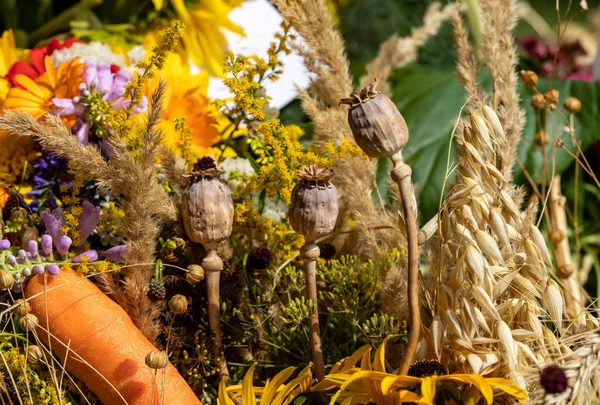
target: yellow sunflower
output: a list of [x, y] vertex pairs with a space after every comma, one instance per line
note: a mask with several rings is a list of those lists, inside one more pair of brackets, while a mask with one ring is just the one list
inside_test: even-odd
[[182, 36], [183, 44], [188, 55], [195, 64], [201, 67], [205, 67], [213, 76], [223, 77], [222, 65], [227, 47], [227, 42], [222, 29], [244, 36], [244, 30], [229, 19], [228, 15], [234, 7], [231, 2], [220, 0], [194, 0], [192, 6], [186, 7], [184, 0], [170, 0], [180, 20], [186, 25]]
[[[313, 387], [313, 391], [327, 390], [333, 388], [340, 388], [332, 398], [331, 404], [337, 402], [346, 405], [351, 405], [372, 402], [378, 405], [396, 405], [404, 403], [413, 403], [421, 405], [432, 405], [436, 403], [436, 395], [439, 387], [447, 384], [457, 390], [462, 386], [472, 386], [476, 390], [462, 390], [462, 400], [466, 403], [477, 403], [477, 398], [482, 397], [486, 404], [491, 405], [494, 400], [494, 387], [499, 395], [507, 395], [514, 398], [526, 400], [529, 396], [523, 389], [511, 381], [503, 378], [486, 378], [480, 375], [470, 374], [433, 375], [420, 378], [411, 376], [391, 374], [386, 371], [385, 348], [386, 340], [378, 347], [372, 364], [371, 359], [371, 347], [367, 345], [358, 350], [351, 356], [335, 364], [330, 372], [323, 381]], [[359, 360], [361, 364], [360, 368], [354, 367]]]
[[[45, 62], [46, 72], [33, 80], [24, 75], [17, 75], [16, 80], [24, 88], [14, 87], [9, 90], [4, 106], [12, 110], [19, 110], [30, 114], [37, 119], [54, 110], [53, 98], [72, 98], [77, 96], [80, 83], [82, 82], [85, 65], [81, 64], [77, 58], [61, 64], [56, 69], [50, 57], [46, 55]], [[72, 128], [75, 123], [75, 115], [62, 117], [68, 127]]]

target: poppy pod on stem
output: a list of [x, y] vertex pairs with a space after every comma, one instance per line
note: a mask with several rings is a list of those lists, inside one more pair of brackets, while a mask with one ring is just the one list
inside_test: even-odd
[[404, 221], [400, 220], [400, 225], [406, 224], [408, 252], [408, 271], [407, 284], [410, 319], [408, 340], [399, 370], [399, 374], [406, 374], [416, 351], [421, 325], [418, 294], [418, 264], [419, 259], [418, 238], [416, 220], [416, 207], [411, 177], [412, 169], [403, 161], [402, 149], [409, 139], [409, 132], [405, 121], [395, 104], [385, 95], [375, 90], [376, 86], [376, 79], [371, 84], [362, 89], [359, 93], [355, 92], [348, 98], [340, 100], [340, 104], [349, 104], [348, 121], [356, 142], [369, 157], [389, 157], [394, 165], [391, 175], [393, 180], [398, 184], [403, 207]]
[[314, 165], [301, 169], [297, 174], [300, 180], [292, 191], [291, 203], [289, 211], [289, 222], [293, 229], [299, 234], [304, 236], [305, 242], [300, 251], [300, 255], [303, 260], [306, 286], [306, 296], [313, 304], [314, 312], [309, 319], [310, 337], [311, 348], [316, 379], [320, 381], [325, 377], [324, 362], [320, 338], [317, 301], [316, 266], [316, 261], [320, 255], [320, 251], [316, 243], [317, 238], [327, 235], [334, 229], [339, 211], [337, 191], [330, 180], [333, 175], [333, 170], [329, 168], [321, 169]]
[[[211, 158], [204, 158], [199, 161], [203, 165], [196, 165], [195, 171], [191, 173], [189, 185], [183, 193], [182, 204], [182, 217], [186, 234], [192, 242], [203, 244], [208, 252], [201, 265], [206, 282], [208, 303], [209, 326], [217, 353], [222, 351], [222, 336], [220, 316], [220, 273], [223, 269], [223, 262], [216, 252], [218, 244], [229, 237], [232, 231], [234, 212], [234, 207], [230, 188], [219, 179], [219, 173], [214, 162]], [[229, 379], [229, 373], [224, 355], [221, 355], [220, 376]]]

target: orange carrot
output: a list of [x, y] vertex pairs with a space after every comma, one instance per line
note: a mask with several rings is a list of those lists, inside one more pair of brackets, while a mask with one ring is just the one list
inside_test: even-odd
[[[32, 313], [38, 317], [41, 327], [36, 329], [38, 336], [48, 345], [48, 330], [53, 335], [50, 340], [51, 349], [63, 362], [69, 350], [69, 356], [66, 362], [66, 370], [86, 384], [91, 391], [96, 394], [104, 405], [155, 405], [160, 403], [163, 383], [162, 370], [158, 370], [158, 374], [155, 380], [155, 372], [145, 364], [145, 357], [151, 351], [158, 351], [135, 326], [125, 311], [102, 292], [93, 283], [74, 271], [64, 270], [57, 275], [35, 275], [27, 284], [24, 291], [25, 297], [35, 297], [30, 300]], [[170, 405], [203, 405], [174, 367], [169, 362], [166, 368], [166, 378], [164, 403]], [[45, 294], [43, 277], [47, 278]]]

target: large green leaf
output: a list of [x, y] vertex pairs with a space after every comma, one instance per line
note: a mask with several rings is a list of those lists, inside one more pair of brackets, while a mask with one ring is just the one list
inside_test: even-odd
[[[437, 71], [430, 68], [413, 65], [400, 70], [393, 75], [393, 98], [406, 120], [410, 133], [410, 140], [404, 150], [405, 158], [413, 170], [413, 180], [418, 186], [418, 199], [420, 211], [424, 219], [430, 218], [437, 210], [445, 171], [451, 133], [454, 123], [465, 100], [465, 93], [454, 72], [448, 71]], [[567, 81], [554, 81], [553, 87], [560, 92], [560, 101], [559, 111], [568, 116], [562, 106], [562, 101], [569, 96], [574, 96], [581, 100], [583, 108], [574, 118], [575, 135], [584, 150], [600, 137], [600, 83]], [[539, 148], [535, 147], [536, 119], [535, 112], [529, 104], [531, 93], [529, 89], [520, 88], [522, 103], [527, 113], [527, 120], [518, 153], [519, 157], [534, 179], [539, 179], [542, 166], [542, 154]], [[548, 115], [548, 132], [552, 140], [560, 138], [570, 150], [574, 150], [570, 136], [563, 129], [566, 123], [556, 111]], [[548, 160], [548, 170], [552, 171], [552, 160], [554, 155], [555, 173], [561, 173], [573, 163], [573, 158], [563, 150], [554, 150], [550, 144], [547, 148]], [[525, 177], [519, 168], [515, 165], [515, 178], [518, 183], [525, 182]], [[491, 79], [484, 77], [481, 81], [482, 87], [490, 87]], [[541, 79], [538, 88], [543, 91], [548, 87], [548, 83]]]

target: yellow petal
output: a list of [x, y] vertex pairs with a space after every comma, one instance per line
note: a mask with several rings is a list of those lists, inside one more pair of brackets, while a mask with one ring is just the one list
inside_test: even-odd
[[261, 399], [261, 404], [266, 405], [270, 404], [272, 399], [274, 398], [282, 384], [292, 375], [295, 369], [294, 367], [288, 367], [282, 371], [277, 374], [272, 380], [268, 381], [265, 387], [265, 390]]
[[453, 381], [467, 384], [471, 384], [477, 387], [489, 405], [493, 404], [493, 391], [490, 385], [485, 378], [479, 375], [471, 374], [453, 374], [439, 377], [438, 376], [439, 380]]
[[22, 86], [35, 95], [43, 99], [47, 98], [47, 94], [45, 94], [43, 90], [30, 78], [26, 75], [18, 74], [15, 78], [16, 82]]
[[162, 9], [163, 5], [163, 0], [152, 0], [153, 3], [155, 7], [155, 10], [159, 10]]
[[256, 363], [251, 365], [251, 366], [244, 376], [242, 383], [242, 400], [245, 405], [256, 405], [256, 398], [253, 391], [253, 374]]
[[433, 376], [434, 377], [426, 377], [422, 380], [421, 385], [421, 397], [420, 401], [429, 404], [433, 405], [434, 400], [436, 392], [436, 385], [437, 377]]
[[391, 375], [384, 378], [381, 383], [381, 389], [384, 395], [387, 395], [391, 389], [406, 388], [416, 386], [421, 380], [420, 378], [409, 376], [399, 376]]
[[226, 387], [224, 378], [220, 383], [219, 385], [218, 400], [218, 404], [221, 405], [236, 405], [227, 393], [225, 387]]
[[386, 337], [376, 351], [375, 356], [373, 367], [374, 371], [386, 372], [385, 365], [385, 346], [387, 342], [388, 338]]
[[497, 388], [514, 397], [518, 399], [528, 399], [528, 396], [525, 390], [523, 390], [520, 386], [509, 380], [501, 378], [486, 378], [487, 383], [491, 386]]
[[423, 402], [417, 394], [413, 392], [404, 390], [402, 390], [397, 393], [398, 402], [401, 403], [412, 403], [423, 404], [427, 404], [427, 402]]

